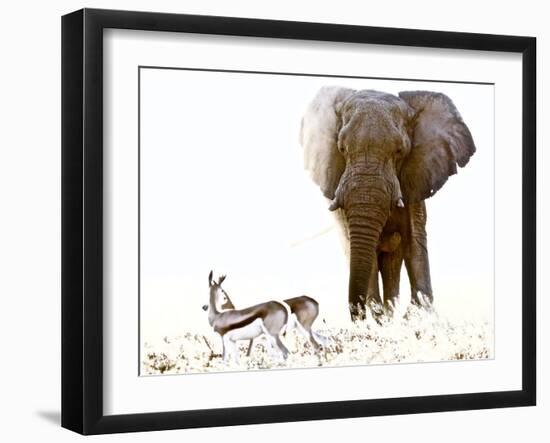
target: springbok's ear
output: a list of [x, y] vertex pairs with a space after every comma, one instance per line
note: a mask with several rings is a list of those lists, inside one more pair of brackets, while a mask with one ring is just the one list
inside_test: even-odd
[[209, 286], [212, 286], [213, 271], [211, 270], [208, 277], [209, 281]]
[[335, 196], [335, 192], [345, 167], [345, 160], [338, 150], [338, 134], [341, 126], [340, 119], [340, 109], [345, 100], [356, 91], [346, 88], [332, 86], [330, 87], [322, 87], [307, 108], [302, 118], [300, 134], [300, 143], [304, 150], [304, 161], [305, 169], [309, 171], [312, 179], [320, 188], [324, 196], [332, 200]]
[[226, 279], [226, 275], [222, 275], [219, 277], [218, 284], [219, 285], [221, 285], [224, 280]]
[[450, 176], [457, 173], [457, 166], [464, 167], [475, 152], [476, 148], [470, 132], [452, 101], [444, 94], [426, 91], [407, 91], [399, 93], [399, 97], [407, 103], [414, 111], [410, 123], [412, 138], [412, 148], [410, 153], [404, 161], [400, 174], [401, 189], [406, 202], [416, 202], [431, 197], [443, 186]]

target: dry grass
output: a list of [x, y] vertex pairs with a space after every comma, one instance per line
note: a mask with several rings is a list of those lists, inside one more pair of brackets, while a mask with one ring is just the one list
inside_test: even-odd
[[320, 352], [315, 352], [312, 346], [294, 331], [286, 335], [284, 342], [292, 353], [286, 361], [269, 358], [264, 341], [258, 339], [250, 358], [245, 356], [248, 342], [240, 342], [240, 360], [237, 365], [223, 363], [221, 355], [222, 350], [221, 339], [214, 333], [204, 335], [187, 332], [180, 336], [162, 338], [156, 342], [145, 342], [142, 358], [142, 375], [197, 373], [227, 371], [233, 371], [330, 366], [346, 366], [355, 365], [487, 359], [493, 357], [493, 330], [489, 323], [479, 323], [469, 322], [453, 323], [435, 314], [429, 313], [410, 307], [405, 317], [386, 321], [381, 325], [370, 319], [342, 328], [320, 327], [321, 322], [316, 323], [317, 331], [329, 339], [328, 345]]

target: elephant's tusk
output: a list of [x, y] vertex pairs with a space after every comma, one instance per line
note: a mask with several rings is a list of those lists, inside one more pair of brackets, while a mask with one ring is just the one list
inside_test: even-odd
[[340, 208], [339, 202], [337, 197], [335, 197], [331, 202], [331, 203], [328, 208], [331, 212], [336, 210]]
[[399, 198], [397, 201], [396, 206], [400, 208], [404, 208], [404, 206], [405, 206], [403, 201], [402, 198]]
[[336, 227], [334, 226], [336, 225], [331, 225], [322, 230], [317, 233], [303, 239], [294, 242], [290, 244], [290, 247], [293, 248], [301, 245], [302, 244], [326, 234]]

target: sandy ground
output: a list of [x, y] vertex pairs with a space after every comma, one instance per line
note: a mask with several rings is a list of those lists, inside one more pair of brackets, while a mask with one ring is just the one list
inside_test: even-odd
[[301, 368], [327, 366], [344, 366], [357, 365], [489, 359], [493, 357], [493, 328], [488, 322], [476, 321], [451, 321], [434, 313], [430, 314], [410, 307], [405, 317], [388, 320], [380, 324], [370, 319], [341, 328], [330, 327], [320, 320], [314, 326], [316, 331], [328, 338], [328, 344], [318, 353], [296, 330], [286, 334], [283, 340], [291, 353], [287, 360], [269, 357], [264, 339], [257, 339], [250, 357], [245, 356], [248, 342], [240, 342], [240, 356], [238, 364], [222, 362], [222, 345], [220, 337], [216, 333], [200, 334], [187, 332], [171, 337], [159, 337], [155, 340], [146, 341], [142, 349], [142, 375], [175, 374], [228, 371], [259, 370], [274, 368]]

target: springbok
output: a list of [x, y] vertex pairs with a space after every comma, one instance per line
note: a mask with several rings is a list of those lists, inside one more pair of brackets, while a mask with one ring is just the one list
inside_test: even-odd
[[[319, 303], [314, 299], [306, 295], [286, 299], [278, 302], [284, 305], [288, 312], [288, 318], [285, 330], [283, 332], [284, 335], [295, 327], [305, 338], [309, 340], [316, 351], [327, 344], [327, 338], [312, 330], [312, 326], [319, 314]], [[220, 309], [227, 310], [236, 310], [235, 306], [227, 293], [223, 290], [223, 303]], [[246, 356], [250, 356], [253, 347], [253, 343], [255, 338], [251, 338]]]
[[288, 355], [288, 350], [282, 342], [279, 336], [287, 324], [288, 314], [286, 309], [280, 302], [270, 301], [239, 310], [229, 308], [227, 295], [221, 286], [226, 277], [225, 275], [220, 276], [217, 283], [213, 278], [213, 272], [209, 271], [209, 284], [210, 292], [208, 305], [203, 306], [204, 311], [208, 311], [208, 322], [222, 338], [223, 348], [223, 359], [227, 364], [231, 359], [234, 363], [238, 363], [238, 353], [237, 340], [251, 340], [265, 333], [267, 340], [269, 353], [273, 356], [273, 350], [277, 349], [285, 360]]
[[[290, 314], [283, 336], [288, 332], [294, 328], [298, 330], [312, 345], [315, 350], [318, 351], [327, 344], [327, 339], [323, 336], [312, 329], [312, 325], [318, 316], [319, 312], [319, 305], [316, 300], [306, 295], [299, 296], [283, 300], [280, 302], [286, 306]], [[249, 356], [253, 347], [254, 339], [250, 339], [249, 348], [247, 354]]]

